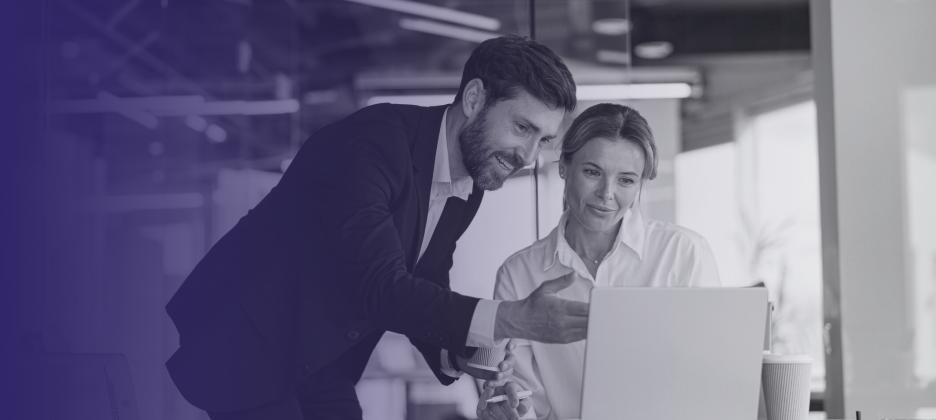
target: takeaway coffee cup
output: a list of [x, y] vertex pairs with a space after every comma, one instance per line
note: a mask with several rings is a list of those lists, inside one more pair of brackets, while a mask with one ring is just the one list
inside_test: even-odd
[[495, 372], [499, 371], [499, 365], [504, 359], [506, 355], [506, 343], [489, 348], [485, 347], [479, 347], [467, 363], [467, 365], [476, 368]]
[[767, 420], [805, 420], [808, 416], [810, 393], [810, 387], [811, 357], [804, 355], [787, 355], [765, 354], [763, 359], [762, 370], [762, 381], [763, 403]]

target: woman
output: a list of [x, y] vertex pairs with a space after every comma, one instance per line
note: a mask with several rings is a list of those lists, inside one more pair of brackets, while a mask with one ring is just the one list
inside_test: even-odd
[[[565, 182], [564, 199], [565, 211], [558, 225], [549, 235], [508, 258], [498, 271], [495, 298], [501, 300], [516, 300], [527, 296], [542, 283], [568, 274], [574, 277], [573, 284], [559, 292], [560, 297], [582, 301], [588, 301], [590, 290], [595, 287], [683, 287], [718, 286], [720, 282], [712, 254], [705, 240], [693, 231], [672, 224], [643, 218], [638, 205], [644, 182], [655, 179], [658, 163], [654, 140], [646, 120], [636, 111], [623, 105], [600, 104], [588, 108], [575, 119], [564, 137], [558, 172]], [[585, 341], [563, 345], [513, 340], [515, 362], [514, 379], [521, 387], [533, 391], [532, 406], [537, 418], [558, 419], [579, 417], [585, 346]], [[479, 415], [491, 418], [502, 417], [502, 409], [479, 403]]]

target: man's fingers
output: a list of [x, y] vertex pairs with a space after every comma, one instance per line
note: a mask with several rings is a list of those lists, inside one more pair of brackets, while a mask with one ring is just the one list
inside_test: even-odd
[[533, 293], [548, 294], [554, 294], [566, 288], [574, 282], [574, 277], [571, 273], [561, 277], [547, 281], [540, 285]]
[[580, 341], [585, 339], [587, 335], [587, 325], [579, 325], [565, 328], [560, 338], [560, 342], [564, 344]]
[[587, 337], [587, 328], [583, 327], [581, 328], [575, 328], [569, 332], [569, 343], [585, 340]]
[[587, 328], [588, 324], [588, 317], [566, 317], [561, 323], [563, 329], [567, 330]]
[[559, 330], [553, 331], [552, 334], [543, 337], [540, 341], [544, 343], [553, 344], [566, 344], [580, 341], [586, 339], [587, 335], [587, 326], [584, 323], [580, 326], [566, 326]]
[[563, 300], [561, 307], [562, 313], [562, 326], [570, 328], [583, 326], [587, 326], [589, 310], [587, 303], [568, 300]]
[[587, 320], [589, 312], [589, 308], [588, 304], [589, 303], [563, 299], [563, 309], [566, 314], [570, 316], [583, 317]]

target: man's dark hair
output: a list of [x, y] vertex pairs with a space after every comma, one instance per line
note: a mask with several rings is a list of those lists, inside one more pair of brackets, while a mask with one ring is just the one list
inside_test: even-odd
[[516, 96], [521, 88], [548, 106], [565, 109], [567, 113], [575, 109], [576, 101], [576, 89], [571, 73], [559, 57], [547, 47], [530, 39], [514, 35], [508, 35], [483, 41], [472, 53], [464, 67], [462, 79], [455, 102], [460, 101], [466, 86], [470, 81], [477, 78], [481, 80], [485, 89], [486, 97], [485, 106], [489, 106], [501, 100], [510, 99]]

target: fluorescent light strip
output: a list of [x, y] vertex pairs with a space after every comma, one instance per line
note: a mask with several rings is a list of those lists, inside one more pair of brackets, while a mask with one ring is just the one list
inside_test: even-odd
[[149, 129], [156, 129], [159, 124], [158, 118], [154, 115], [150, 113], [143, 112], [130, 110], [118, 110], [117, 113], [129, 119], [134, 121], [143, 126]]
[[117, 112], [119, 108], [145, 109], [149, 110], [169, 108], [181, 105], [189, 106], [204, 103], [204, 98], [200, 96], [160, 96], [138, 97], [118, 97], [106, 91], [102, 91], [97, 94], [97, 99], [69, 100], [53, 101], [50, 110], [55, 113], [66, 114]]
[[[115, 112], [129, 119], [134, 121], [143, 126], [150, 129], [154, 129], [158, 127], [159, 122], [156, 116], [151, 113], [141, 110], [128, 107], [116, 107]], [[109, 92], [101, 91], [98, 95], [99, 100], [108, 103], [116, 104], [119, 99]]]
[[692, 89], [688, 83], [644, 83], [640, 84], [585, 85], [577, 87], [577, 100], [609, 100], [632, 99], [678, 99], [691, 97]]
[[124, 114], [128, 112], [144, 112], [157, 116], [178, 116], [187, 117], [193, 115], [265, 115], [288, 114], [296, 112], [300, 109], [299, 100], [293, 99], [244, 101], [246, 100], [212, 101], [185, 100], [175, 101], [167, 100], [161, 97], [149, 98], [122, 98], [105, 96], [95, 100], [65, 100], [53, 102], [50, 110], [57, 114], [74, 114], [111, 112]]
[[462, 25], [490, 31], [496, 31], [500, 29], [501, 25], [500, 20], [485, 16], [454, 10], [447, 8], [412, 1], [400, 0], [346, 0], [351, 2], [420, 16], [454, 23]]
[[399, 21], [399, 26], [404, 29], [431, 34], [473, 42], [480, 43], [486, 40], [500, 36], [498, 33], [482, 31], [468, 28], [441, 23], [423, 19], [401, 18]]
[[368, 106], [380, 103], [388, 103], [403, 104], [425, 106], [432, 106], [450, 104], [454, 101], [455, 94], [444, 94], [428, 95], [396, 95], [374, 96], [370, 98], [366, 101], [366, 105]]
[[610, 50], [601, 49], [596, 52], [596, 57], [599, 61], [609, 63], [622, 64], [626, 65], [631, 63], [631, 58], [630, 54], [624, 51]]
[[279, 100], [260, 100], [250, 101], [238, 100], [205, 102], [200, 104], [180, 104], [172, 108], [160, 109], [153, 109], [152, 112], [157, 115], [166, 116], [209, 115], [263, 115], [290, 114], [299, 111], [300, 107], [299, 101], [295, 99], [283, 99]]
[[[577, 88], [577, 99], [581, 101], [637, 99], [680, 99], [690, 97], [693, 89], [686, 83], [646, 83], [641, 84], [584, 85]], [[418, 94], [416, 95], [383, 95], [370, 97], [366, 102], [367, 106], [379, 103], [391, 103], [430, 106], [449, 104], [453, 102], [455, 94]]]
[[165, 194], [142, 194], [110, 195], [100, 196], [82, 203], [82, 209], [97, 212], [111, 212], [115, 213], [148, 210], [179, 209], [202, 208], [205, 204], [205, 198], [202, 193], [169, 193]]

